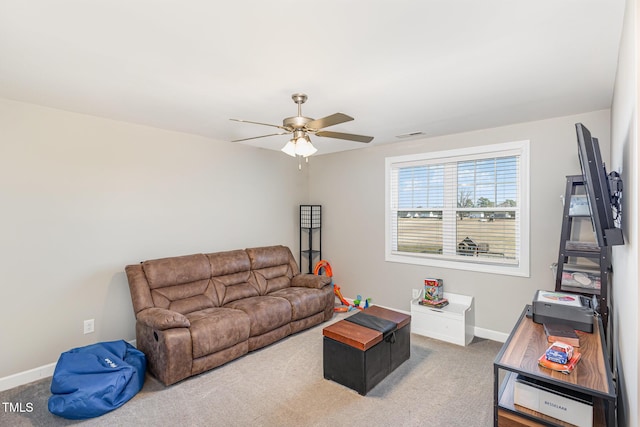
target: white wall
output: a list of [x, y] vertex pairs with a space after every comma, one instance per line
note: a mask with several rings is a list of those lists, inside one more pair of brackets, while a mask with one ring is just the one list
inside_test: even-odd
[[[375, 303], [404, 310], [410, 310], [411, 288], [420, 288], [425, 277], [443, 278], [446, 291], [475, 296], [475, 324], [491, 338], [496, 331], [508, 335], [526, 303], [531, 303], [536, 289], [554, 289], [555, 281], [549, 265], [557, 261], [562, 217], [562, 203], [560, 197], [565, 192], [565, 175], [580, 174], [575, 128], [575, 122], [583, 122], [600, 141], [604, 159], [608, 162], [609, 140], [609, 109], [591, 113], [421, 140], [383, 145], [313, 158], [310, 167], [310, 201], [323, 205], [323, 256], [332, 266], [335, 282], [341, 286], [344, 295], [354, 297], [358, 294], [372, 299]], [[530, 140], [531, 164], [531, 278], [524, 278], [386, 262], [384, 258], [384, 220], [385, 157], [513, 141]]]
[[611, 169], [620, 171], [624, 182], [623, 199], [623, 227], [626, 245], [614, 248], [613, 257], [614, 268], [613, 283], [613, 293], [615, 308], [613, 312], [614, 328], [614, 352], [618, 369], [620, 394], [619, 405], [619, 426], [638, 426], [640, 421], [639, 392], [640, 373], [638, 363], [640, 352], [640, 341], [638, 335], [640, 324], [638, 314], [640, 307], [638, 267], [640, 263], [638, 248], [640, 233], [638, 229], [638, 193], [639, 187], [638, 166], [640, 162], [638, 147], [638, 48], [637, 33], [639, 20], [637, 0], [627, 0], [626, 5], [625, 20], [620, 48], [616, 81], [612, 106], [611, 132]]
[[[135, 338], [134, 319], [124, 267], [128, 264], [159, 257], [277, 244], [289, 245], [296, 254], [298, 243], [298, 204], [307, 200], [307, 172], [299, 172], [295, 160], [276, 152], [254, 148], [0, 99], [0, 195], [2, 202], [0, 250], [0, 344], [0, 378], [55, 362], [62, 351], [99, 341]], [[83, 336], [83, 319], [95, 319], [95, 333]]]

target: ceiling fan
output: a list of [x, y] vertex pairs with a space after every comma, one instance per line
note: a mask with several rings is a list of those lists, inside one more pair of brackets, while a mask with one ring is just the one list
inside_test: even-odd
[[230, 119], [238, 122], [255, 124], [274, 127], [283, 130], [282, 132], [241, 139], [231, 141], [237, 142], [266, 137], [280, 135], [293, 134], [292, 139], [280, 150], [293, 157], [299, 156], [307, 157], [318, 151], [312, 144], [308, 134], [311, 134], [321, 137], [326, 137], [353, 141], [367, 143], [373, 140], [373, 137], [339, 132], [327, 131], [322, 129], [353, 120], [354, 118], [342, 113], [336, 113], [320, 119], [314, 119], [302, 116], [301, 109], [302, 104], [306, 102], [307, 98], [307, 94], [296, 93], [291, 96], [293, 100], [298, 106], [298, 112], [297, 116], [285, 118], [282, 125], [275, 125], [239, 119]]

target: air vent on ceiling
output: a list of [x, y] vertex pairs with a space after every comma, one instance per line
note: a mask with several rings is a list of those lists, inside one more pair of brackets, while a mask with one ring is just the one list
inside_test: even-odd
[[416, 132], [411, 132], [395, 136], [397, 137], [395, 138], [408, 138], [423, 135], [425, 135], [425, 133], [421, 131], [414, 131]]

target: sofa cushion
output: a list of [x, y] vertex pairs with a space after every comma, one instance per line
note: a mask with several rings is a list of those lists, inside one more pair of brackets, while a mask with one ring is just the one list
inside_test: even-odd
[[160, 288], [151, 290], [152, 298], [156, 307], [163, 308], [185, 314], [207, 308], [218, 306], [218, 298], [211, 280], [199, 280], [199, 281]]
[[224, 306], [226, 307], [241, 310], [249, 316], [250, 324], [250, 336], [257, 336], [273, 330], [286, 324], [291, 321], [291, 305], [286, 299], [272, 296], [257, 296], [234, 301]]
[[203, 254], [190, 255], [146, 261], [141, 264], [151, 291], [151, 296], [155, 307], [163, 308], [185, 314], [207, 308], [220, 306], [217, 294], [210, 280], [211, 272], [209, 261]]
[[289, 264], [291, 253], [287, 247], [280, 245], [276, 246], [249, 248], [245, 250], [250, 260], [252, 270], [256, 270], [268, 267], [285, 264]]
[[255, 275], [255, 279], [261, 295], [269, 294], [280, 289], [288, 288], [291, 284], [291, 279], [297, 272], [297, 267], [290, 251], [286, 246], [271, 246], [270, 247], [252, 248], [246, 250], [251, 262], [251, 268]]
[[222, 306], [236, 300], [259, 295], [258, 286], [250, 269], [251, 265], [247, 253], [243, 250], [235, 250], [226, 252], [212, 253], [206, 255], [210, 263], [212, 280], [218, 300]]
[[254, 271], [254, 276], [261, 295], [265, 295], [281, 289], [285, 289], [291, 287], [291, 272], [287, 265], [279, 265], [281, 266], [269, 267]]
[[254, 276], [249, 272], [243, 272], [211, 279], [219, 299], [223, 305], [241, 299], [260, 295], [254, 282]]
[[194, 358], [202, 357], [233, 346], [248, 339], [250, 331], [250, 325], [249, 318], [243, 311], [226, 308], [209, 308], [188, 314], [186, 317], [190, 321], [191, 325], [190, 329], [192, 341], [192, 349]]
[[281, 289], [268, 295], [272, 296], [284, 298], [291, 304], [292, 321], [300, 320], [318, 313], [323, 312], [326, 306], [326, 292], [318, 289], [314, 289], [299, 287], [290, 287], [292, 288]]
[[193, 282], [210, 278], [211, 274], [209, 261], [205, 255], [201, 254], [188, 255], [147, 261], [142, 263], [143, 269], [148, 282], [151, 289]]
[[210, 264], [210, 275], [213, 277], [229, 275], [234, 273], [250, 271], [251, 266], [249, 257], [245, 250], [234, 250], [232, 251], [219, 252], [206, 254], [206, 256]]

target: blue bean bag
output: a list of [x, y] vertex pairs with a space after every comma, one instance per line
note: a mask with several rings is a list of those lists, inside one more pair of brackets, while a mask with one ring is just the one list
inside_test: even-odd
[[135, 395], [143, 387], [146, 367], [146, 356], [124, 340], [110, 342], [104, 342], [73, 349], [61, 354], [54, 372], [51, 385], [51, 396], [48, 402], [48, 408], [51, 413], [69, 419], [84, 419], [100, 416], [121, 406]]

